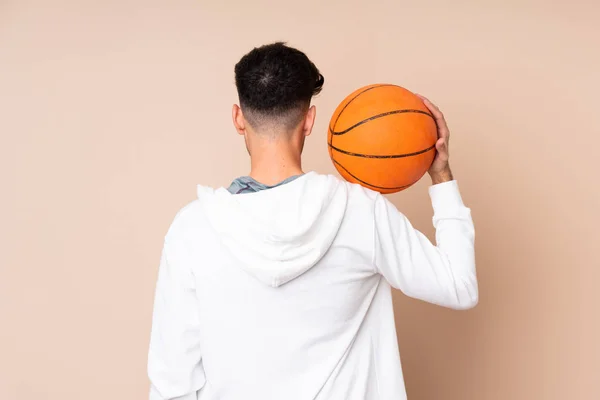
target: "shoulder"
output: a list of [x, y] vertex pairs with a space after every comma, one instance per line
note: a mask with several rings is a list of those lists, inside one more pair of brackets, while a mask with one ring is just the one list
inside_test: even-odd
[[201, 223], [204, 218], [204, 213], [199, 199], [195, 199], [183, 207], [176, 213], [174, 218], [170, 225], [165, 238], [166, 241], [174, 241], [186, 236], [192, 231], [194, 231]]
[[339, 185], [344, 187], [347, 195], [346, 211], [346, 218], [360, 217], [360, 219], [366, 218], [369, 219], [374, 216], [376, 205], [385, 200], [384, 196], [375, 191], [358, 184], [352, 183], [333, 175], [321, 175], [321, 177], [325, 177], [329, 180]]
[[365, 203], [372, 204], [376, 202], [378, 198], [383, 196], [381, 194], [373, 190], [367, 188], [358, 184], [349, 182], [343, 179], [336, 176], [331, 175], [327, 175], [329, 179], [337, 181], [340, 184], [345, 186], [347, 190], [348, 196], [348, 200], [351, 202], [365, 204]]
[[376, 191], [369, 189], [358, 184], [348, 182], [340, 178], [332, 177], [347, 186], [348, 198], [347, 209], [352, 211], [348, 213], [352, 219], [357, 218], [365, 221], [370, 220], [376, 221], [381, 219], [386, 220], [399, 217], [404, 217], [401, 211], [384, 195]]

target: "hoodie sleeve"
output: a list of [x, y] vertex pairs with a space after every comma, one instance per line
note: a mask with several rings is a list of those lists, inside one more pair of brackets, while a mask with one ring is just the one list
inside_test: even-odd
[[414, 229], [406, 217], [398, 211], [394, 205], [379, 194], [375, 201], [375, 240], [374, 263], [378, 271], [394, 287], [411, 297], [435, 304], [456, 309], [466, 309], [474, 307], [478, 301], [478, 289], [475, 266], [474, 243], [474, 227], [470, 211], [463, 203], [456, 181], [431, 186], [429, 191], [434, 211], [433, 223], [436, 230], [436, 247], [422, 233]]
[[202, 388], [205, 382], [205, 377], [201, 359], [201, 351], [199, 343], [199, 321], [197, 311], [194, 281], [191, 271], [187, 270], [184, 265], [169, 259], [169, 244], [166, 239], [162, 254], [155, 294], [152, 328], [148, 360], [148, 373], [151, 383], [149, 400], [197, 400], [197, 391]]

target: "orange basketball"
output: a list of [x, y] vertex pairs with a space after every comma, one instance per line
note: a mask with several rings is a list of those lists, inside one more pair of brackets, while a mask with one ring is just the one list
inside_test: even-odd
[[431, 166], [436, 150], [437, 132], [435, 120], [420, 98], [404, 88], [389, 84], [375, 84], [358, 89], [343, 100], [334, 113], [329, 124], [328, 143], [330, 156], [336, 168], [344, 179], [382, 193], [393, 193], [408, 188], [419, 180]]

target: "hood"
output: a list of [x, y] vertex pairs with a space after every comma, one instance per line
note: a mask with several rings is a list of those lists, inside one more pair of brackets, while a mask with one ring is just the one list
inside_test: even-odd
[[348, 195], [346, 183], [334, 177], [310, 172], [284, 185], [253, 193], [233, 195], [223, 188], [214, 189], [198, 185], [198, 196], [209, 222], [224, 244], [239, 261], [239, 266], [265, 284], [275, 287], [282, 285], [299, 276], [311, 268], [325, 255], [337, 234], [345, 213]]

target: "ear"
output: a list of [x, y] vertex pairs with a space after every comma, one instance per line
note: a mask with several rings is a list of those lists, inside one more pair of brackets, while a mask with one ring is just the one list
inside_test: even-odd
[[233, 124], [237, 132], [241, 135], [245, 135], [246, 133], [246, 125], [244, 117], [241, 108], [236, 104], [234, 104], [232, 108], [232, 118]]
[[313, 104], [309, 109], [304, 120], [304, 122], [303, 131], [305, 136], [309, 136], [312, 132], [316, 117], [316, 108]]

